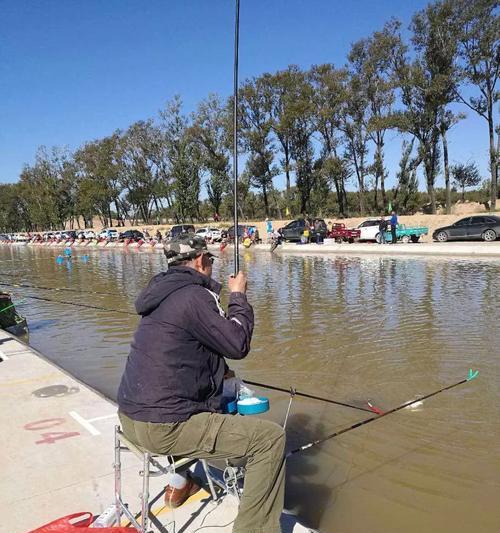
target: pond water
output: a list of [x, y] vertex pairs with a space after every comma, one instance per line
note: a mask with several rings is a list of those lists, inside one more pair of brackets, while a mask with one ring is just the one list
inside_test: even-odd
[[[415, 408], [402, 410], [290, 458], [287, 471], [287, 503], [308, 525], [326, 533], [412, 533], [449, 531], [494, 533], [500, 531], [500, 453], [500, 262], [446, 258], [300, 257], [245, 251], [240, 259], [249, 276], [249, 298], [255, 309], [256, 324], [251, 353], [245, 360], [231, 365], [241, 376], [254, 381], [302, 391], [365, 407], [367, 400], [385, 410], [465, 378], [470, 367], [480, 370], [478, 379], [435, 396]], [[153, 275], [166, 267], [162, 254], [103, 250], [84, 251], [91, 256], [85, 264], [79, 251], [74, 261], [56, 264], [59, 251], [41, 248], [0, 246], [0, 283], [31, 285], [27, 287], [0, 287], [12, 291], [30, 325], [30, 344], [68, 371], [114, 400], [137, 318], [133, 313], [133, 299]], [[290, 448], [317, 439], [371, 416], [361, 411], [295, 397], [287, 430]], [[282, 422], [288, 401], [288, 395], [266, 391], [271, 400], [270, 418]], [[232, 252], [225, 251], [214, 265], [214, 278], [225, 279], [232, 271]], [[103, 311], [70, 303], [113, 309]]]

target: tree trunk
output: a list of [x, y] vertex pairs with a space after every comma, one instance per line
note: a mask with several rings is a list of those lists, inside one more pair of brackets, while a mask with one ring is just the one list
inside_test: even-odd
[[365, 189], [364, 184], [363, 165], [359, 163], [357, 158], [353, 140], [351, 138], [350, 140], [352, 148], [352, 156], [359, 188], [358, 193], [359, 205], [360, 215], [363, 216], [365, 215]]
[[156, 211], [156, 217], [157, 225], [161, 224], [160, 223], [160, 217], [158, 201], [155, 195], [154, 198], [154, 203]]
[[282, 216], [281, 209], [279, 203], [279, 197], [278, 197], [275, 189], [274, 186], [271, 189], [271, 193], [276, 205], [277, 215], [278, 213], [278, 219], [282, 220]]
[[446, 190], [446, 214], [451, 214], [451, 190], [449, 169], [448, 152], [448, 148], [446, 135], [446, 131], [443, 129], [441, 134], [442, 136], [443, 152], [444, 166], [444, 170]]
[[265, 211], [265, 216], [268, 217], [269, 215], [269, 210], [268, 201], [267, 190], [265, 184], [262, 187], [263, 196]]
[[337, 201], [339, 206], [339, 215], [343, 216], [343, 206], [342, 204], [343, 200], [341, 196], [341, 193], [339, 184], [337, 179], [333, 178], [334, 185], [336, 190]]
[[430, 198], [431, 208], [431, 214], [437, 214], [436, 203], [434, 185], [434, 169], [433, 158], [428, 153], [425, 157], [425, 166], [427, 186], [427, 190]]
[[343, 217], [349, 218], [349, 210], [347, 196], [345, 189], [345, 184], [343, 178], [340, 183], [341, 194], [343, 199]]
[[382, 140], [381, 142], [380, 147], [380, 155], [379, 153], [380, 161], [380, 167], [381, 171], [380, 180], [380, 186], [382, 197], [382, 206], [384, 211], [387, 205], [387, 199], [385, 187], [385, 176], [384, 161], [383, 148], [384, 144]]
[[289, 213], [290, 211], [290, 198], [291, 196], [290, 191], [291, 187], [290, 170], [290, 159], [288, 146], [284, 146], [285, 163], [286, 185], [286, 207]]
[[383, 148], [384, 144], [383, 139], [379, 133], [377, 133], [377, 137], [375, 159], [376, 167], [375, 176], [376, 180], [375, 185], [375, 208], [378, 213], [379, 207], [377, 196], [377, 188], [380, 180], [380, 188], [382, 199], [382, 207], [384, 210], [387, 204], [387, 200], [385, 188], [385, 181], [383, 159]]
[[116, 198], [115, 197], [114, 202], [116, 210], [117, 218], [117, 227], [118, 227], [122, 226], [121, 219], [122, 219], [120, 209], [119, 204]]
[[497, 159], [495, 147], [494, 132], [493, 113], [491, 97], [488, 102], [488, 121], [489, 133], [490, 155], [491, 186], [490, 189], [490, 210], [493, 211], [496, 209], [497, 192], [498, 183], [497, 185]]
[[378, 184], [379, 180], [378, 169], [376, 169], [375, 174], [374, 201], [374, 208], [377, 213], [379, 211], [378, 200]]

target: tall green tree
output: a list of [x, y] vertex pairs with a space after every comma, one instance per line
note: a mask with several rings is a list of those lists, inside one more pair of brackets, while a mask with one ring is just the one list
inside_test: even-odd
[[66, 173], [71, 160], [71, 155], [67, 149], [56, 147], [49, 150], [42, 146], [37, 151], [34, 166], [26, 165], [20, 175], [20, 193], [30, 220], [34, 228], [42, 229], [47, 228], [51, 229], [64, 228], [66, 221], [71, 218], [74, 204], [73, 189], [69, 186]]
[[120, 174], [123, 184], [128, 189], [127, 199], [134, 207], [134, 220], [142, 219], [146, 223], [151, 223], [153, 208], [159, 211], [158, 199], [156, 194], [158, 177], [155, 156], [157, 132], [152, 119], [145, 121], [138, 121], [132, 124], [124, 133], [121, 138]]
[[461, 189], [462, 193], [462, 201], [465, 201], [465, 188], [470, 187], [475, 187], [481, 183], [481, 178], [477, 166], [473, 163], [469, 163], [465, 164], [461, 163], [456, 165], [453, 165], [451, 169], [453, 177], [454, 183], [457, 187]]
[[[277, 75], [279, 91], [286, 87], [287, 93], [282, 99], [282, 115], [278, 117], [278, 121], [274, 120], [274, 127], [277, 137], [285, 139], [288, 147], [288, 160], [284, 162], [288, 169], [292, 161], [295, 174], [295, 183], [300, 196], [300, 213], [305, 214], [310, 211], [310, 196], [314, 183], [314, 174], [313, 170], [314, 158], [314, 151], [312, 141], [312, 136], [315, 130], [314, 113], [313, 88], [309, 81], [307, 74], [295, 66], [291, 66], [285, 71]], [[284, 143], [280, 141], [283, 148]]]
[[117, 132], [108, 137], [86, 143], [73, 154], [76, 168], [76, 190], [77, 204], [76, 209], [83, 218], [85, 227], [91, 227], [94, 215], [98, 216], [102, 224], [106, 227], [113, 225], [112, 209], [113, 203], [119, 219], [126, 215], [126, 210], [121, 199], [121, 194], [124, 187], [121, 180], [121, 153], [122, 149], [120, 133]]
[[25, 231], [30, 231], [34, 229], [33, 225], [31, 221], [28, 209], [20, 190], [21, 186], [18, 182], [13, 184], [0, 184], [0, 232], [11, 233]]
[[[499, 4], [498, 0], [455, 0], [452, 4], [461, 25], [460, 44], [461, 72], [467, 84], [463, 89], [457, 92], [459, 100], [487, 121], [488, 127], [491, 181], [490, 200], [490, 209], [495, 210], [498, 194], [497, 171], [498, 163], [498, 154], [495, 148], [495, 116], [494, 109], [500, 98], [500, 92], [496, 88], [500, 70], [500, 31]], [[466, 96], [471, 84], [477, 90], [476, 95]]]
[[272, 129], [271, 100], [271, 92], [269, 86], [264, 79], [256, 78], [245, 83], [240, 91], [240, 105], [241, 109], [240, 116], [243, 145], [249, 155], [246, 164], [246, 168], [251, 184], [262, 192], [266, 217], [270, 216], [269, 201], [269, 193], [273, 191], [273, 178], [280, 172], [274, 164], [275, 149], [271, 136]]
[[349, 162], [357, 179], [359, 208], [360, 213], [363, 217], [366, 211], [366, 184], [365, 182], [367, 174], [368, 137], [367, 124], [368, 102], [363, 89], [362, 81], [359, 76], [355, 74], [351, 74], [345, 85], [344, 92], [344, 102], [341, 115], [340, 129], [343, 133], [344, 139], [345, 152], [344, 156]]
[[200, 149], [200, 155], [202, 159], [203, 169], [208, 176], [205, 182], [208, 198], [213, 208], [213, 212], [219, 214], [223, 197], [230, 189], [230, 162], [232, 141], [231, 134], [231, 122], [232, 112], [217, 95], [213, 94], [201, 102], [193, 118], [193, 124], [191, 128], [191, 134], [193, 139], [198, 145]]
[[201, 183], [201, 176], [203, 165], [200, 147], [191, 134], [189, 120], [182, 112], [182, 102], [178, 98], [166, 105], [165, 110], [161, 111], [162, 127], [164, 134], [165, 147], [170, 167], [169, 171], [172, 177], [175, 202], [174, 207], [178, 220], [183, 221], [188, 219], [192, 221], [199, 216], [199, 198]]
[[395, 99], [396, 80], [393, 69], [393, 58], [401, 54], [403, 47], [402, 41], [399, 33], [400, 23], [393, 19], [387, 23], [381, 31], [374, 32], [369, 38], [362, 39], [353, 44], [348, 57], [351, 71], [359, 78], [362, 90], [368, 105], [366, 115], [360, 115], [367, 118], [366, 128], [368, 136], [375, 146], [374, 160], [372, 166], [372, 170], [375, 177], [374, 196], [374, 209], [379, 210], [378, 195], [378, 183], [380, 187], [383, 207], [387, 205], [385, 186], [385, 180], [387, 173], [384, 162], [384, 150], [385, 134], [390, 125], [388, 118], [392, 111]]
[[416, 202], [417, 200], [418, 185], [417, 168], [422, 162], [420, 155], [413, 156], [415, 136], [409, 141], [403, 139], [402, 153], [399, 165], [399, 170], [396, 175], [397, 183], [393, 196], [393, 203], [399, 212], [404, 214], [414, 212], [418, 206]]
[[416, 58], [410, 62], [403, 52], [395, 57], [395, 70], [401, 90], [401, 97], [405, 110], [392, 116], [393, 124], [402, 131], [413, 134], [419, 140], [419, 151], [423, 161], [428, 193], [430, 198], [432, 213], [436, 213], [435, 181], [439, 170], [439, 158], [440, 118], [446, 110], [446, 106], [455, 99], [457, 76], [456, 62], [458, 41], [458, 28], [455, 14], [448, 0], [441, 3], [431, 4], [414, 16], [411, 27], [413, 32], [412, 41], [415, 48]]
[[[264, 74], [262, 77], [262, 83], [268, 84], [271, 91], [272, 105], [271, 109], [272, 119], [272, 128], [278, 140], [279, 146], [283, 157], [280, 161], [281, 169], [285, 173], [286, 183], [286, 212], [289, 214], [291, 206], [291, 177], [293, 161], [292, 150], [297, 154], [297, 133], [295, 120], [297, 112], [295, 99], [304, 78], [304, 74], [297, 65], [290, 65], [287, 69], [271, 74]], [[301, 164], [301, 167], [312, 166], [312, 164]], [[306, 154], [307, 150], [301, 150]]]
[[443, 165], [445, 181], [446, 195], [446, 213], [451, 215], [451, 188], [450, 179], [449, 162], [448, 149], [447, 134], [450, 129], [461, 120], [465, 118], [465, 114], [455, 114], [448, 110], [443, 110], [440, 115], [439, 124], [439, 128], [442, 141], [443, 153]]
[[335, 189], [340, 216], [344, 217], [348, 216], [348, 209], [345, 185], [349, 175], [345, 165], [345, 161], [339, 156], [340, 144], [339, 130], [341, 122], [341, 114], [345, 95], [344, 88], [348, 75], [346, 69], [336, 69], [331, 63], [322, 65], [316, 65], [311, 68], [309, 75], [310, 82], [313, 87], [313, 97], [315, 129], [319, 132], [321, 145], [320, 156], [316, 164], [317, 169]]

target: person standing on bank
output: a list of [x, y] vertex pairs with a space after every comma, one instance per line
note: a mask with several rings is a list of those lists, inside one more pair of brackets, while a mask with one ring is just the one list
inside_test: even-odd
[[396, 244], [397, 242], [397, 236], [396, 232], [398, 223], [398, 218], [396, 212], [393, 210], [391, 213], [390, 226], [391, 224], [391, 244]]
[[[119, 416], [124, 433], [132, 442], [154, 453], [201, 459], [247, 458], [244, 488], [233, 533], [280, 533], [280, 514], [284, 504], [285, 462], [284, 456], [285, 440], [284, 430], [275, 423], [257, 418], [222, 414], [221, 404], [224, 376], [230, 372], [224, 359], [242, 359], [248, 354], [254, 325], [253, 310], [246, 297], [247, 279], [243, 272], [229, 278], [228, 285], [230, 293], [227, 317], [219, 302], [220, 284], [211, 278], [213, 257], [202, 238], [189, 234], [163, 245], [169, 269], [155, 276], [137, 298], [135, 305], [141, 319], [131, 345], [131, 349], [118, 392]], [[190, 479], [184, 488], [166, 487], [166, 502], [180, 505], [199, 489]]]
[[386, 232], [388, 224], [387, 220], [386, 220], [384, 215], [382, 213], [379, 223], [379, 244], [386, 244], [385, 232]]

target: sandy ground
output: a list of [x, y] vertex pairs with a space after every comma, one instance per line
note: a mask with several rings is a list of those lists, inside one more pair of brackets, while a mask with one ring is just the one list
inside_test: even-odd
[[[452, 207], [453, 214], [449, 215], [441, 214], [432, 215], [418, 214], [399, 217], [399, 222], [408, 226], [424, 226], [429, 228], [428, 235], [421, 238], [421, 242], [432, 242], [432, 234], [434, 230], [440, 227], [449, 225], [460, 219], [465, 215], [469, 214], [486, 213], [484, 206], [478, 203], [470, 202], [465, 203], [457, 203]], [[116, 228], [120, 231], [127, 229], [137, 229], [141, 231], [147, 230], [152, 237], [158, 229], [163, 233], [171, 228], [173, 224], [149, 225], [145, 225], [131, 226], [127, 224], [124, 228]], [[345, 219], [339, 219], [328, 217], [325, 219], [330, 227], [331, 222], [340, 222], [345, 224], [349, 228], [354, 228], [365, 220], [372, 217], [357, 217]], [[266, 235], [266, 222], [261, 220], [240, 220], [239, 223], [245, 225], [253, 225], [257, 226], [260, 236], [265, 239]], [[229, 228], [232, 224], [231, 220], [218, 223], [211, 222], [194, 224], [196, 228], [208, 227], [206, 226]], [[283, 219], [281, 220], [273, 220], [273, 228], [277, 229], [282, 227], [293, 219]], [[94, 229], [97, 230], [102, 229], [102, 225], [96, 219]]]

